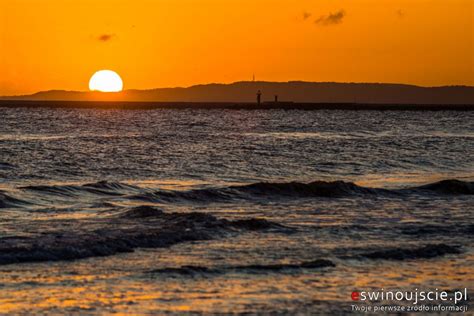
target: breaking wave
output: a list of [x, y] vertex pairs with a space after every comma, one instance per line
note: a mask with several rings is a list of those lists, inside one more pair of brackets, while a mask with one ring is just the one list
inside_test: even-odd
[[266, 199], [273, 198], [299, 198], [322, 197], [341, 197], [351, 195], [382, 194], [389, 194], [389, 190], [366, 188], [351, 183], [340, 181], [331, 182], [317, 181], [309, 183], [292, 182], [286, 183], [272, 183], [262, 182], [240, 186], [232, 186], [221, 188], [200, 189], [187, 191], [159, 191], [147, 195], [148, 198], [153, 198], [160, 201], [173, 202], [185, 201], [200, 202], [212, 201], [221, 202], [232, 200], [240, 200], [264, 198]]
[[[266, 220], [253, 218], [245, 220], [232, 221], [218, 218], [209, 214], [201, 213], [166, 213], [159, 209], [148, 206], [140, 206], [131, 209], [127, 209], [111, 216], [94, 220], [73, 220], [73, 223], [67, 221], [53, 223], [58, 227], [67, 227], [62, 230], [43, 232], [30, 238], [20, 237], [10, 237], [1, 241], [0, 246], [0, 264], [10, 264], [14, 263], [71, 260], [93, 257], [106, 256], [133, 251], [137, 248], [159, 248], [168, 247], [182, 242], [207, 240], [230, 234], [256, 230], [262, 231], [288, 232], [292, 229]], [[75, 229], [66, 229], [71, 223]]]
[[250, 200], [292, 199], [305, 198], [335, 198], [361, 196], [370, 196], [398, 197], [411, 194], [426, 195], [474, 195], [474, 182], [469, 182], [457, 180], [445, 180], [436, 183], [403, 189], [389, 189], [364, 187], [350, 182], [338, 181], [329, 182], [323, 181], [316, 181], [308, 183], [294, 182], [273, 183], [269, 182], [260, 182], [246, 185], [215, 188], [194, 189], [185, 191], [144, 189], [137, 186], [115, 182], [102, 181], [83, 185], [36, 185], [19, 187], [23, 190], [41, 194], [63, 197], [72, 197], [84, 194], [103, 196], [120, 197], [126, 199], [143, 202], [160, 203], [221, 203]]
[[402, 196], [408, 194], [430, 194], [453, 195], [470, 195], [474, 194], [474, 183], [455, 180], [446, 180], [432, 184], [404, 189], [393, 189], [371, 188], [360, 186], [350, 182], [338, 181], [331, 182], [319, 181], [308, 183], [293, 182], [281, 183], [273, 183], [261, 182], [247, 185], [218, 188], [198, 189], [186, 191], [167, 191], [163, 190], [130, 196], [131, 199], [153, 202], [164, 202], [168, 203], [185, 202], [222, 202], [238, 200], [247, 200], [279, 198], [304, 198], [319, 197], [334, 198], [354, 196]]

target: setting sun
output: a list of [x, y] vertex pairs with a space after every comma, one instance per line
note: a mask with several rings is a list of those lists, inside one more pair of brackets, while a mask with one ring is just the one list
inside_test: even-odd
[[100, 70], [95, 73], [91, 78], [89, 82], [89, 88], [91, 91], [110, 92], [118, 92], [122, 91], [123, 86], [123, 82], [120, 76], [116, 72], [109, 70]]

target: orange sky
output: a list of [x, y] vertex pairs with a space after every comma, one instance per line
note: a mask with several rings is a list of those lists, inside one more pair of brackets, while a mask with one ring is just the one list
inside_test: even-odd
[[474, 85], [474, 0], [100, 0], [0, 0], [0, 95], [30, 93], [49, 89], [87, 90], [89, 77], [98, 69], [113, 69], [121, 75], [126, 89], [134, 88], [139, 89], [174, 86], [186, 86], [201, 83], [250, 80], [255, 72], [257, 80], [280, 81], [293, 80], [355, 82], [387, 82], [408, 83], [428, 86], [459, 84]]

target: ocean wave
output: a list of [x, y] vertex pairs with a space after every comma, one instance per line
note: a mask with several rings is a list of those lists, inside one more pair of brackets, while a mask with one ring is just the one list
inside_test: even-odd
[[236, 192], [256, 196], [320, 197], [339, 197], [359, 195], [400, 195], [408, 193], [418, 193], [421, 191], [428, 191], [436, 193], [446, 194], [470, 195], [474, 194], [474, 182], [468, 182], [452, 179], [454, 180], [445, 180], [426, 185], [404, 189], [390, 189], [363, 187], [350, 182], [338, 181], [329, 182], [323, 181], [316, 181], [308, 183], [294, 182], [281, 183], [261, 182], [253, 184], [241, 186], [233, 186], [219, 190], [228, 193]]
[[201, 274], [219, 274], [232, 272], [255, 273], [265, 273], [289, 271], [304, 269], [314, 269], [329, 268], [337, 266], [332, 261], [325, 259], [318, 259], [316, 260], [290, 264], [269, 264], [247, 265], [213, 267], [197, 266], [187, 265], [179, 267], [170, 267], [151, 270], [146, 274], [153, 274], [180, 275], [193, 276]]
[[140, 188], [129, 184], [125, 184], [120, 182], [100, 181], [99, 182], [91, 183], [86, 184], [82, 185], [82, 188], [92, 188], [104, 190], [115, 191], [119, 191], [140, 190]]
[[80, 191], [78, 186], [68, 185], [59, 186], [53, 185], [32, 185], [30, 186], [26, 186], [20, 187], [20, 189], [45, 194], [57, 195], [69, 197], [79, 194], [80, 194]]
[[263, 182], [239, 187], [230, 187], [239, 192], [260, 196], [271, 195], [298, 197], [337, 197], [358, 194], [364, 195], [369, 194], [388, 193], [388, 191], [383, 189], [375, 189], [362, 187], [350, 182], [338, 181], [331, 182], [319, 181], [308, 183], [293, 182], [285, 183], [267, 183]]
[[376, 260], [393, 260], [398, 261], [420, 259], [430, 259], [443, 256], [450, 254], [458, 254], [462, 253], [460, 246], [443, 244], [440, 244], [433, 244], [425, 245], [420, 247], [412, 248], [395, 248], [380, 250], [369, 252], [363, 253], [357, 256], [360, 258]]
[[51, 195], [65, 198], [76, 197], [87, 194], [108, 197], [119, 197], [126, 200], [138, 201], [142, 203], [164, 203], [168, 204], [179, 203], [224, 203], [244, 201], [263, 201], [285, 199], [316, 198], [372, 197], [403, 197], [411, 195], [435, 195], [439, 196], [474, 195], [474, 182], [455, 180], [444, 180], [439, 182], [413, 187], [398, 189], [391, 189], [364, 187], [351, 182], [337, 181], [330, 182], [322, 181], [316, 181], [307, 183], [297, 182], [260, 182], [246, 185], [217, 187], [179, 191], [180, 190], [154, 190], [117, 182], [103, 181], [81, 185], [33, 185], [20, 187], [20, 189], [44, 195]]
[[121, 212], [115, 215], [120, 218], [137, 219], [157, 218], [166, 220], [166, 221], [175, 223], [184, 220], [188, 222], [203, 223], [208, 227], [214, 227], [216, 226], [230, 228], [235, 228], [241, 230], [255, 231], [264, 230], [275, 230], [283, 232], [293, 232], [293, 229], [280, 224], [259, 218], [249, 218], [231, 221], [226, 219], [221, 219], [217, 220], [215, 216], [207, 213], [196, 212], [184, 213], [166, 213], [162, 210], [152, 206], [142, 205], [143, 206], [134, 207]]
[[199, 203], [214, 202], [224, 202], [234, 200], [239, 198], [239, 196], [233, 192], [229, 192], [229, 188], [215, 189], [217, 188], [211, 188], [209, 189], [198, 189], [186, 191], [180, 191], [162, 190], [129, 196], [130, 199], [151, 202], [164, 202], [168, 203], [183, 202], [195, 202]]
[[0, 190], [0, 209], [7, 208], [17, 208], [26, 206], [30, 204], [30, 203], [24, 200], [19, 199], [8, 194], [3, 191]]
[[117, 196], [122, 195], [139, 190], [140, 188], [126, 184], [118, 182], [99, 181], [95, 183], [90, 183], [82, 185], [33, 185], [20, 187], [20, 189], [37, 192], [37, 193], [50, 194], [64, 196], [73, 196], [83, 194], [85, 193], [97, 195], [106, 195]]
[[[169, 247], [178, 243], [213, 239], [230, 234], [256, 230], [261, 231], [291, 232], [290, 228], [268, 221], [256, 219], [233, 221], [218, 218], [212, 215], [204, 213], [166, 213], [161, 210], [148, 206], [141, 206], [124, 210], [102, 219], [88, 220], [55, 221], [54, 224], [59, 230], [48, 232], [42, 232], [31, 238], [16, 238], [0, 239], [0, 264], [10, 264], [14, 263], [71, 260], [93, 257], [106, 256], [133, 251], [137, 248], [158, 248]], [[73, 224], [74, 230], [66, 229]]]
[[185, 191], [167, 191], [163, 190], [130, 196], [131, 199], [153, 202], [164, 202], [168, 203], [185, 202], [207, 203], [208, 202], [223, 202], [239, 200], [272, 199], [270, 198], [307, 198], [318, 197], [335, 198], [355, 196], [388, 196], [397, 197], [409, 194], [429, 194], [452, 195], [470, 195], [474, 194], [474, 183], [457, 180], [446, 180], [431, 184], [403, 189], [394, 189], [372, 188], [360, 186], [351, 182], [337, 181], [332, 182], [318, 181], [308, 183], [294, 182], [281, 183], [261, 182], [247, 185], [216, 188], [197, 189]]
[[267, 199], [274, 198], [299, 198], [322, 197], [341, 197], [355, 195], [397, 194], [398, 193], [386, 189], [368, 188], [362, 187], [350, 182], [337, 181], [333, 182], [317, 181], [309, 183], [292, 182], [284, 183], [261, 182], [247, 185], [216, 188], [197, 189], [185, 191], [170, 191], [162, 190], [129, 196], [130, 199], [152, 202], [164, 202], [168, 203], [185, 202], [207, 203], [208, 202], [225, 202], [239, 200], [253, 200], [263, 198]]
[[474, 195], [474, 182], [469, 182], [452, 179], [450, 180], [445, 180], [434, 183], [421, 186], [412, 189], [416, 190], [423, 190], [430, 191], [442, 194], [457, 195]]

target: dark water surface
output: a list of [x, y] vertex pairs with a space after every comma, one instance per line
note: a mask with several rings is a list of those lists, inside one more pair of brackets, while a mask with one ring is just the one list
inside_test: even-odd
[[474, 272], [474, 116], [474, 112], [332, 111], [157, 110], [133, 111], [78, 109], [28, 109], [0, 108], [0, 313], [161, 313], [187, 312], [344, 313], [350, 311], [351, 291], [378, 289], [446, 289], [473, 288]]

